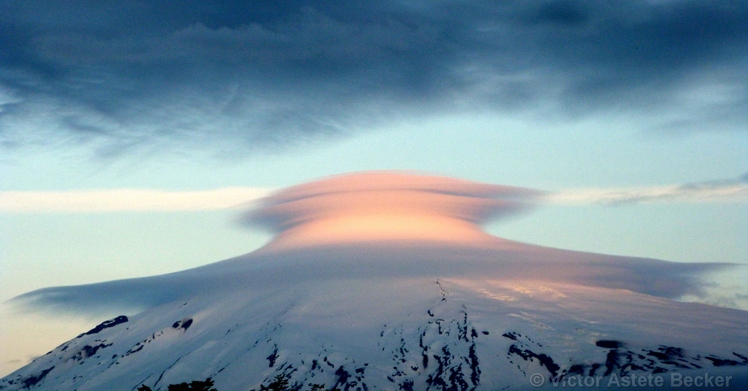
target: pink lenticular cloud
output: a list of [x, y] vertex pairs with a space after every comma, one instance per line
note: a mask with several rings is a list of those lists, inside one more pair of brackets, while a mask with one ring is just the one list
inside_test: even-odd
[[325, 283], [342, 279], [467, 279], [479, 281], [550, 283], [626, 290], [665, 298], [706, 297], [710, 274], [721, 271], [740, 272], [739, 265], [708, 263], [681, 263], [652, 259], [598, 254], [552, 248], [517, 242], [489, 235], [479, 225], [492, 219], [525, 210], [542, 197], [542, 193], [528, 189], [477, 183], [463, 180], [396, 172], [369, 172], [333, 177], [282, 190], [259, 201], [245, 217], [248, 223], [272, 230], [276, 235], [265, 247], [242, 256], [171, 274], [74, 286], [45, 288], [19, 296], [14, 301], [33, 307], [87, 312], [115, 308], [149, 308], [209, 291], [226, 294], [235, 291], [257, 292], [311, 282]]
[[479, 183], [456, 179], [391, 172], [369, 172], [333, 177], [283, 190], [263, 200], [261, 207], [247, 215], [247, 221], [270, 229], [278, 234], [265, 250], [276, 250], [339, 243], [390, 241], [419, 241], [486, 246], [495, 246], [501, 240], [484, 232], [479, 225], [490, 219], [527, 209], [540, 192], [528, 189]]

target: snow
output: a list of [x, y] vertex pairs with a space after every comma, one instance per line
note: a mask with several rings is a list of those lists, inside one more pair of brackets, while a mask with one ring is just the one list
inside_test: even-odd
[[[748, 313], [699, 304], [681, 303], [624, 290], [524, 281], [410, 278], [349, 278], [237, 291], [216, 296], [210, 292], [163, 305], [132, 316], [128, 322], [71, 341], [4, 380], [20, 379], [54, 366], [38, 390], [69, 389], [87, 390], [128, 389], [143, 384], [164, 389], [166, 384], [213, 377], [219, 390], [256, 388], [279, 373], [290, 373], [293, 382], [313, 382], [331, 386], [340, 378], [335, 374], [341, 367], [350, 374], [364, 367], [362, 381], [371, 389], [391, 389], [411, 379], [417, 389], [427, 389], [429, 376], [436, 376], [439, 360], [460, 366], [466, 380], [471, 374], [469, 359], [472, 345], [480, 367], [479, 389], [494, 389], [507, 386], [520, 390], [527, 385], [527, 377], [535, 371], [550, 375], [538, 362], [509, 354], [512, 345], [517, 351], [549, 356], [563, 371], [575, 364], [604, 364], [609, 350], [595, 346], [598, 340], [619, 340], [632, 352], [654, 351], [662, 346], [684, 349], [687, 362], [708, 367], [707, 356], [740, 361], [733, 353], [748, 352]], [[83, 346], [107, 345], [91, 357], [75, 360]], [[174, 327], [175, 322], [194, 321], [185, 331]], [[746, 366], [734, 367], [735, 376], [746, 372]], [[503, 336], [509, 332], [517, 335], [516, 340]], [[431, 363], [424, 368], [424, 353]], [[657, 361], [660, 367], [673, 369]]]

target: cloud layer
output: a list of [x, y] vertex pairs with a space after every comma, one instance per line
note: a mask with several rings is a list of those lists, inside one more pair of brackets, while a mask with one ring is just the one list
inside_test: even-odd
[[248, 204], [266, 195], [268, 191], [260, 188], [224, 188], [215, 190], [197, 191], [172, 191], [129, 189], [86, 190], [74, 191], [8, 191], [0, 192], [0, 212], [19, 213], [28, 213], [73, 212], [82, 213], [132, 211], [187, 211], [214, 210], [232, 208], [246, 208]]
[[225, 150], [268, 150], [319, 138], [350, 134], [404, 118], [435, 113], [493, 112], [518, 114], [554, 122], [608, 113], [640, 119], [641, 130], [693, 131], [744, 131], [748, 126], [748, 81], [744, 65], [748, 60], [748, 8], [744, 2], [636, 1], [611, 4], [579, 1], [506, 2], [472, 0], [458, 3], [442, 1], [318, 2], [213, 2], [191, 1], [158, 4], [124, 1], [34, 4], [19, 0], [0, 2], [0, 143], [7, 148], [31, 144], [92, 143], [102, 155], [116, 154], [141, 145], [172, 145], [182, 139], [193, 145], [217, 144]]
[[190, 211], [246, 208], [249, 203], [260, 202], [269, 208], [261, 212], [253, 212], [247, 215], [245, 220], [277, 232], [283, 230], [284, 220], [288, 218], [289, 206], [302, 199], [353, 191], [378, 191], [395, 190], [457, 195], [483, 201], [481, 206], [477, 204], [470, 221], [483, 222], [497, 214], [521, 211], [531, 204], [588, 205], [598, 204], [611, 206], [654, 202], [675, 203], [748, 202], [748, 174], [733, 180], [719, 180], [678, 185], [638, 188], [603, 188], [569, 189], [548, 193], [522, 188], [474, 183], [436, 177], [403, 175], [393, 172], [372, 173], [354, 179], [344, 176], [295, 187], [271, 194], [271, 189], [240, 187], [223, 188], [199, 191], [168, 191], [148, 189], [117, 189], [62, 191], [0, 191], [0, 212], [11, 213], [45, 213], [74, 212], [81, 213], [127, 211]]
[[260, 202], [268, 207], [268, 211], [248, 213], [245, 220], [277, 232], [283, 229], [282, 215], [288, 212], [289, 204], [302, 199], [330, 195], [337, 192], [398, 190], [457, 195], [485, 200], [481, 211], [477, 210], [471, 220], [480, 223], [500, 213], [520, 211], [531, 204], [572, 205], [606, 205], [610, 206], [657, 202], [668, 203], [748, 202], [748, 173], [736, 179], [718, 180], [678, 185], [649, 187], [568, 189], [545, 193], [531, 189], [475, 183], [458, 180], [446, 180], [438, 177], [402, 175], [395, 172], [373, 172], [368, 175], [355, 177], [343, 176], [309, 184], [297, 186], [271, 194], [271, 189], [247, 187], [234, 187], [197, 191], [168, 191], [148, 189], [117, 189], [62, 191], [0, 191], [0, 212], [11, 213], [42, 213], [75, 212], [79, 213], [136, 211], [189, 211], [234, 208], [246, 208], [249, 203]]
[[748, 174], [734, 180], [720, 180], [679, 185], [641, 188], [601, 189], [569, 189], [547, 195], [542, 201], [553, 204], [588, 204], [619, 205], [664, 202], [668, 203], [679, 202], [691, 203], [706, 202], [748, 202]]

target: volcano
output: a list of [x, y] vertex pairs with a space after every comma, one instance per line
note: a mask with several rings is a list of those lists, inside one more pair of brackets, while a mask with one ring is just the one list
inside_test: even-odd
[[121, 309], [122, 315], [107, 320], [0, 380], [0, 390], [135, 390], [141, 387], [166, 391], [169, 385], [210, 378], [218, 391], [280, 389], [305, 390], [516, 390], [573, 387], [592, 389], [636, 387], [640, 389], [748, 389], [748, 312], [675, 300], [704, 289], [704, 274], [731, 265], [686, 263], [578, 252], [519, 243], [486, 234], [480, 224], [530, 208], [543, 193], [534, 190], [398, 172], [371, 172], [333, 177], [279, 191], [243, 216], [248, 226], [271, 230], [276, 235], [266, 246], [246, 255], [171, 274], [77, 286], [47, 288], [22, 295], [13, 301], [28, 308], [84, 311]]

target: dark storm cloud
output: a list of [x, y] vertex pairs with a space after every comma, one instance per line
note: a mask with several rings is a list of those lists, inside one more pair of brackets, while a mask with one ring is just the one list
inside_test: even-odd
[[413, 2], [208, 2], [186, 1], [154, 3], [127, 1], [33, 2], [4, 0], [0, 5], [0, 139], [6, 148], [31, 143], [94, 142], [100, 153], [118, 153], [130, 146], [188, 140], [193, 144], [216, 143], [235, 149], [281, 147], [306, 139], [356, 132], [405, 117], [464, 111], [532, 112], [549, 121], [620, 112], [643, 118], [640, 130], [695, 131], [726, 131], [746, 129], [748, 98], [748, 2], [649, 1], [608, 3], [575, 1], [529, 2], [466, 1]]

